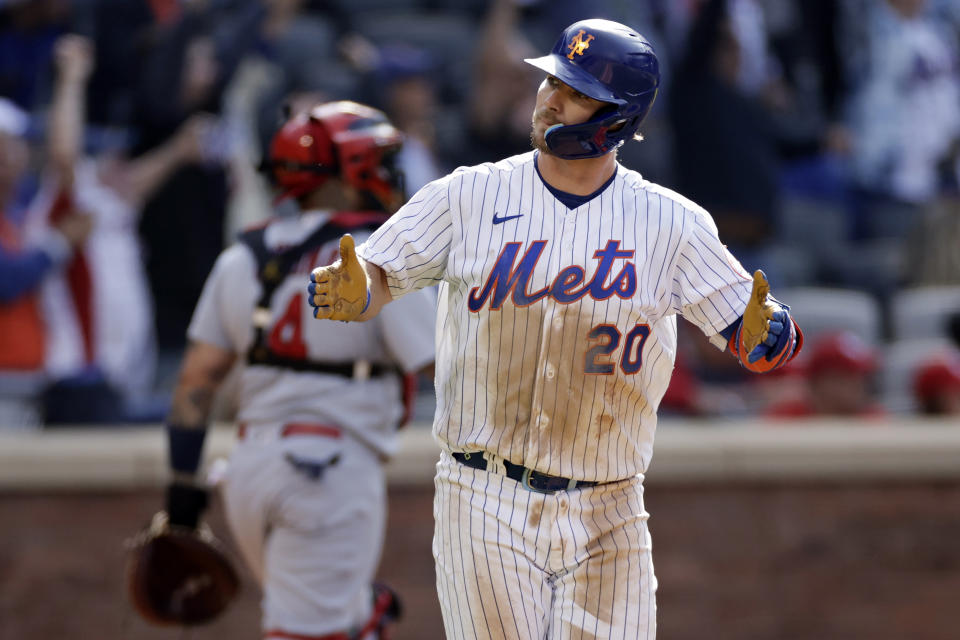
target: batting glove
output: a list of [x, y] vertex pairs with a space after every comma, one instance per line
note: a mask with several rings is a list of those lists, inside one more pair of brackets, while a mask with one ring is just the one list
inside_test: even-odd
[[365, 272], [356, 255], [354, 240], [350, 234], [345, 234], [340, 241], [340, 260], [331, 265], [315, 269], [310, 275], [311, 283], [308, 287], [309, 299], [315, 318], [348, 321], [356, 320], [370, 305], [370, 293]]
[[757, 270], [754, 274], [752, 293], [740, 323], [730, 341], [730, 349], [738, 358], [743, 366], [752, 371], [761, 373], [773, 370], [783, 366], [799, 353], [803, 343], [803, 335], [795, 321], [790, 316], [788, 306], [781, 303], [769, 295], [769, 284], [762, 270]]

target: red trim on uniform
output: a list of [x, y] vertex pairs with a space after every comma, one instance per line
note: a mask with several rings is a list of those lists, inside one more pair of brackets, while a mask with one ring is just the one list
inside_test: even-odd
[[[340, 438], [343, 432], [338, 427], [320, 424], [310, 423], [289, 423], [282, 427], [280, 433], [280, 438], [301, 435], [311, 435], [335, 438]], [[239, 423], [238, 428], [238, 439], [241, 440], [245, 439], [248, 433], [248, 427], [246, 423]]]
[[[384, 616], [389, 608], [392, 600], [392, 595], [387, 591], [381, 591], [378, 595], [375, 601], [373, 611], [370, 618], [364, 627], [354, 637], [361, 638], [382, 626]], [[381, 632], [380, 640], [386, 640], [386, 636]]]
[[298, 634], [277, 629], [273, 629], [265, 632], [264, 637], [265, 640], [274, 639], [297, 640], [350, 640], [350, 637], [345, 633], [337, 633], [322, 635], [312, 635]]
[[336, 438], [341, 438], [341, 430], [337, 427], [319, 424], [301, 423], [288, 423], [281, 430], [281, 437], [285, 437], [297, 435], [315, 435]]

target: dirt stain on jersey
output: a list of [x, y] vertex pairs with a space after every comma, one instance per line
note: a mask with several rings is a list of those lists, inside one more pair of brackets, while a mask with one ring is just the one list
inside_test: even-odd
[[539, 526], [543, 510], [543, 499], [539, 498], [535, 498], [530, 504], [528, 508], [528, 514], [527, 525], [532, 528], [538, 527]]

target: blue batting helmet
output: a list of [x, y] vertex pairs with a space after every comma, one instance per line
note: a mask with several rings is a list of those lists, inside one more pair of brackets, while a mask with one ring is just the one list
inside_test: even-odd
[[524, 61], [553, 76], [587, 96], [610, 104], [609, 108], [601, 108], [588, 122], [571, 125], [555, 125], [546, 130], [545, 141], [552, 153], [560, 158], [575, 159], [598, 157], [618, 147], [634, 135], [652, 107], [660, 83], [659, 64], [653, 48], [643, 36], [623, 24], [603, 19], [589, 19], [574, 23], [566, 28], [548, 55]]

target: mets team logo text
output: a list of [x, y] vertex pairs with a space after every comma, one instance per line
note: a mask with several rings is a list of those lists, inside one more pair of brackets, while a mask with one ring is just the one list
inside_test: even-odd
[[505, 245], [487, 277], [483, 287], [473, 287], [467, 300], [470, 311], [478, 313], [489, 301], [491, 310], [499, 310], [509, 295], [516, 306], [527, 306], [543, 298], [550, 297], [562, 304], [569, 304], [588, 296], [598, 301], [607, 299], [615, 295], [624, 299], [632, 298], [637, 289], [637, 278], [634, 262], [626, 262], [611, 280], [608, 287], [606, 283], [618, 259], [627, 260], [634, 258], [635, 251], [619, 249], [620, 241], [609, 240], [605, 247], [594, 252], [593, 258], [599, 262], [591, 279], [586, 280], [586, 270], [578, 265], [569, 266], [561, 270], [550, 285], [534, 292], [528, 292], [529, 279], [547, 244], [547, 240], [539, 240], [532, 243], [515, 267], [521, 243], [512, 242]]
[[589, 34], [584, 38], [585, 31], [582, 28], [572, 39], [567, 48], [571, 50], [567, 57], [572, 60], [574, 59], [574, 55], [583, 55], [584, 51], [589, 47], [589, 42], [594, 39], [594, 36]]

